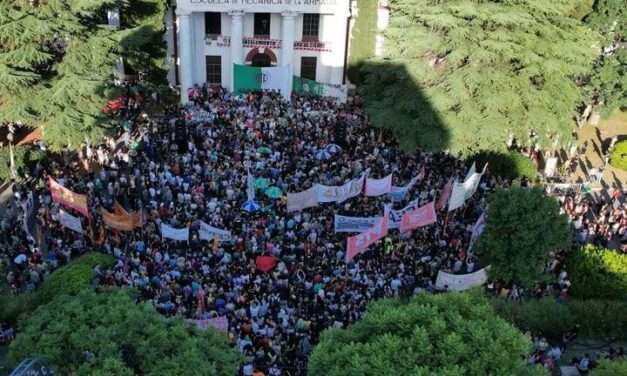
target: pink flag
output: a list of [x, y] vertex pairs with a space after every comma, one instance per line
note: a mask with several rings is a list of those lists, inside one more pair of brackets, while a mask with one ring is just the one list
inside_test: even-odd
[[435, 202], [433, 201], [425, 205], [412, 211], [406, 212], [402, 217], [400, 227], [400, 231], [403, 232], [411, 230], [432, 224], [436, 222]]
[[392, 192], [392, 174], [391, 174], [381, 179], [372, 179], [368, 178], [366, 179], [365, 190], [364, 194], [367, 196], [378, 196]]
[[358, 254], [364, 253], [370, 245], [375, 243], [387, 235], [389, 224], [389, 209], [386, 208], [385, 216], [376, 224], [367, 230], [357, 235], [349, 237], [347, 240], [347, 245], [346, 262], [350, 261]]
[[451, 177], [442, 190], [435, 206], [437, 210], [441, 210], [446, 207], [446, 206], [451, 194], [453, 185], [453, 178]]

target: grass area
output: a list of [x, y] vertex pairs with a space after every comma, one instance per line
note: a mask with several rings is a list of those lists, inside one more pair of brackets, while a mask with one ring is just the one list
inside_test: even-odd
[[348, 77], [351, 82], [357, 84], [360, 80], [359, 70], [364, 61], [374, 56], [375, 52], [375, 39], [377, 32], [377, 14], [378, 0], [358, 0], [358, 14], [352, 29], [348, 65]]
[[616, 144], [611, 156], [610, 163], [614, 167], [623, 171], [627, 171], [627, 140], [625, 140]]

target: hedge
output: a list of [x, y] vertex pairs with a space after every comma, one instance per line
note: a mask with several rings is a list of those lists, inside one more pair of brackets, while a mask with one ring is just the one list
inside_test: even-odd
[[571, 283], [570, 293], [573, 297], [585, 299], [612, 299], [627, 300], [627, 255], [608, 249], [591, 245], [587, 245], [575, 251], [567, 257], [566, 263], [566, 267]]
[[[29, 169], [33, 168], [36, 162], [44, 158], [44, 154], [40, 149], [27, 145], [22, 146], [14, 146], [14, 158], [16, 171], [19, 176], [24, 176]], [[12, 178], [10, 166], [10, 148], [6, 146], [4, 147], [0, 147], [0, 182]]]
[[513, 152], [502, 153], [491, 151], [482, 151], [467, 158], [466, 161], [469, 167], [474, 161], [478, 170], [482, 169], [485, 164], [488, 163], [488, 168], [491, 173], [500, 177], [512, 180], [518, 178], [524, 177], [530, 180], [535, 180], [537, 175], [537, 170], [532, 160], [519, 153]]
[[112, 256], [94, 252], [90, 252], [72, 261], [68, 264], [56, 270], [48, 276], [37, 290], [16, 295], [8, 293], [0, 295], [0, 322], [16, 322], [21, 315], [31, 312], [39, 306], [49, 302], [58, 296], [65, 295], [76, 295], [81, 291], [90, 288], [93, 276], [93, 270], [96, 265], [106, 268], [112, 266], [115, 260]]
[[610, 160], [610, 164], [614, 167], [622, 170], [627, 171], [627, 140], [625, 140], [615, 144], [612, 153]]
[[554, 341], [560, 341], [563, 334], [579, 325], [579, 336], [593, 338], [627, 338], [627, 302], [610, 300], [581, 300], [573, 299], [561, 303], [552, 298], [546, 298], [516, 303], [495, 297], [491, 301], [495, 310], [501, 317], [515, 325], [521, 330], [539, 333]]

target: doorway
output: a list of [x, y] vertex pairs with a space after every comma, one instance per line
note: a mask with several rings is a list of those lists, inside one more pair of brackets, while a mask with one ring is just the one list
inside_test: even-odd
[[251, 65], [254, 67], [270, 67], [271, 65], [271, 58], [268, 54], [264, 53], [256, 53], [258, 54], [254, 55], [251, 61]]

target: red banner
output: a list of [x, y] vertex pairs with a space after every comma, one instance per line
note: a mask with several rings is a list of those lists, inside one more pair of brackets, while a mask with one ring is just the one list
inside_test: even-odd
[[400, 231], [403, 232], [411, 230], [432, 224], [436, 222], [435, 202], [433, 201], [421, 207], [411, 211], [405, 213], [402, 218], [400, 226]]
[[389, 228], [389, 213], [387, 209], [384, 217], [376, 224], [369, 229], [357, 235], [349, 237], [347, 240], [346, 263], [350, 261], [357, 255], [365, 252], [370, 245], [375, 243], [386, 236]]
[[66, 188], [60, 184], [51, 177], [49, 177], [49, 187], [53, 201], [57, 202], [67, 207], [75, 210], [80, 213], [89, 218], [89, 213], [87, 205], [87, 196], [83, 194], [79, 194], [72, 191]]

